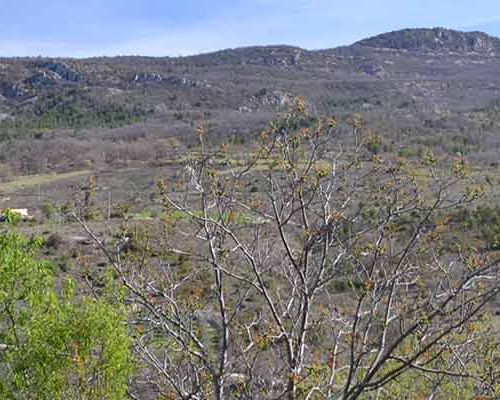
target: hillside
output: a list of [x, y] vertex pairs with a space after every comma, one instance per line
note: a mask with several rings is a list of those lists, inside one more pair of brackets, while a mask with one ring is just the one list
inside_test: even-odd
[[122, 57], [78, 59], [0, 58], [0, 299], [0, 399], [115, 399], [316, 400], [500, 398], [500, 300], [500, 40], [478, 32], [466, 33], [437, 28], [390, 32], [343, 47], [313, 51], [285, 45], [245, 47], [179, 58]]
[[[500, 66], [499, 39], [477, 32], [468, 33], [436, 28], [432, 29], [410, 29], [388, 33], [364, 40], [347, 47], [314, 51], [287, 46], [267, 46], [232, 49], [194, 56], [175, 58], [125, 57], [82, 59], [54, 59], [32, 58], [0, 59], [0, 139], [0, 162], [16, 173], [39, 173], [76, 168], [85, 164], [106, 165], [131, 157], [138, 160], [161, 159], [171, 150], [157, 144], [174, 137], [186, 146], [192, 139], [193, 126], [202, 122], [209, 126], [214, 141], [247, 140], [279, 112], [287, 107], [297, 95], [304, 96], [310, 112], [342, 116], [359, 111], [381, 131], [387, 131], [390, 137], [413, 143], [440, 140], [442, 152], [454, 154], [458, 147], [479, 159], [490, 160], [497, 147], [497, 103], [500, 96]], [[468, 149], [455, 137], [465, 131], [475, 139], [466, 139]], [[67, 157], [71, 162], [59, 162]]]
[[357, 42], [355, 45], [360, 46], [401, 50], [418, 51], [430, 50], [445, 51], [489, 53], [500, 50], [500, 39], [493, 37], [481, 32], [463, 32], [440, 28], [432, 29], [407, 29], [383, 34]]

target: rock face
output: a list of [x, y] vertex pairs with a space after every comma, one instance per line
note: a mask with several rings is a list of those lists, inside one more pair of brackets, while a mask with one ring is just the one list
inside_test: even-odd
[[24, 82], [25, 83], [31, 86], [43, 85], [52, 84], [56, 82], [54, 75], [44, 71], [42, 71], [26, 79]]
[[264, 106], [284, 107], [293, 103], [294, 96], [290, 94], [280, 91], [274, 91], [271, 93], [267, 93], [260, 97], [260, 103]]
[[83, 80], [83, 76], [71, 68], [67, 65], [63, 63], [53, 62], [49, 62], [42, 65], [42, 67], [59, 75], [62, 79], [73, 82], [78, 82]]
[[211, 85], [205, 81], [200, 81], [187, 78], [183, 78], [172, 76], [167, 79], [168, 83], [173, 85], [180, 86], [190, 87], [201, 88], [211, 88]]
[[[237, 108], [238, 113], [249, 113], [260, 110], [277, 110], [284, 109], [294, 103], [295, 97], [292, 93], [282, 90], [276, 90], [270, 91], [267, 89], [263, 88], [257, 94], [246, 100], [244, 104]], [[310, 103], [306, 102], [306, 107], [308, 111], [312, 112], [314, 108]]]
[[176, 86], [190, 87], [197, 88], [211, 88], [211, 85], [205, 81], [201, 81], [187, 78], [183, 77], [172, 76], [166, 77], [159, 73], [136, 73], [134, 76], [132, 81], [136, 83], [161, 82]]
[[1, 84], [0, 88], [3, 96], [6, 98], [21, 98], [29, 95], [29, 91], [25, 86], [23, 83], [19, 82], [15, 83], [5, 83]]
[[476, 52], [485, 53], [497, 50], [500, 50], [500, 40], [481, 32], [463, 32], [440, 28], [435, 28], [431, 29], [408, 29], [391, 32], [380, 35], [357, 42], [355, 45], [360, 46], [401, 50], [415, 51], [428, 50], [446, 50], [460, 52]]
[[27, 77], [21, 80], [15, 81], [0, 81], [0, 94], [8, 99], [24, 99], [30, 96], [35, 96], [39, 91], [45, 87], [57, 85], [61, 83], [68, 82], [77, 83], [83, 81], [83, 75], [77, 72], [64, 63], [48, 61], [29, 62], [25, 69]]
[[146, 82], [160, 82], [164, 79], [162, 75], [158, 73], [136, 73], [133, 78], [133, 82], [143, 83]]
[[302, 50], [297, 50], [294, 55], [293, 54], [290, 58], [290, 65], [294, 66], [299, 65], [301, 56], [302, 54]]

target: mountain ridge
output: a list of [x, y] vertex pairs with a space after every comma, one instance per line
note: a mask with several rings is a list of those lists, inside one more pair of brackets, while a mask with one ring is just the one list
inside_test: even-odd
[[[146, 143], [176, 138], [182, 141], [189, 140], [195, 123], [207, 124], [216, 140], [233, 140], [250, 136], [266, 125], [278, 113], [286, 110], [296, 96], [303, 96], [309, 112], [327, 115], [347, 116], [350, 112], [359, 112], [369, 120], [387, 125], [399, 135], [434, 137], [463, 130], [489, 129], [493, 138], [500, 144], [495, 121], [484, 120], [500, 102], [500, 52], [496, 51], [499, 39], [480, 33], [470, 33], [433, 28], [422, 30], [405, 30], [379, 35], [348, 46], [322, 50], [307, 50], [291, 46], [251, 46], [180, 58], [140, 57], [105, 57], [88, 59], [20, 58], [0, 58], [0, 142], [21, 139], [31, 150], [0, 154], [0, 163], [4, 159], [25, 173], [39, 173], [47, 163], [38, 157], [42, 153], [58, 168], [63, 168], [58, 161], [68, 149], [67, 145], [44, 147], [57, 142], [60, 135], [81, 138], [79, 145], [94, 149], [107, 148], [106, 153], [118, 155], [132, 147], [154, 154], [156, 148], [146, 151]], [[13, 154], [39, 158], [39, 163], [25, 168]], [[85, 160], [99, 158], [82, 149], [72, 155], [83, 165]], [[471, 112], [479, 125], [468, 128]], [[487, 110], [486, 114], [475, 110]]]
[[160, 59], [173, 60], [190, 59], [198, 57], [212, 56], [230, 53], [288, 51], [307, 53], [313, 53], [330, 52], [338, 50], [353, 49], [360, 47], [400, 50], [436, 50], [440, 48], [462, 51], [474, 51], [488, 49], [500, 50], [500, 37], [477, 30], [473, 31], [465, 31], [441, 27], [423, 28], [416, 28], [407, 28], [380, 33], [351, 43], [352, 44], [316, 49], [309, 49], [298, 46], [285, 44], [252, 45], [227, 48], [187, 55], [177, 56], [155, 56], [129, 55], [97, 56], [80, 58], [72, 57], [44, 57], [43, 55], [34, 57], [5, 57], [0, 54], [0, 60], [51, 60], [74, 61], [88, 61], [106, 59], [110, 60], [119, 59], [135, 59], [156, 60]]
[[494, 50], [500, 50], [500, 39], [479, 31], [471, 31], [469, 32], [437, 27], [435, 28], [411, 28], [393, 31], [374, 36], [355, 42], [352, 46], [360, 46], [401, 50], [432, 50], [447, 49], [453, 51], [463, 51], [486, 52]]
[[[374, 36], [347, 46], [321, 50], [307, 50], [299, 47], [282, 45], [244, 47], [185, 57], [150, 57], [130, 56], [83, 59], [31, 58], [0, 58], [0, 113], [4, 116], [2, 125], [17, 134], [27, 130], [80, 127], [88, 123], [88, 115], [94, 116], [91, 126], [113, 126], [133, 123], [137, 121], [188, 122], [190, 118], [215, 120], [221, 116], [234, 115], [234, 122], [249, 115], [260, 121], [268, 120], [270, 114], [286, 107], [294, 96], [303, 95], [312, 109], [327, 112], [341, 108], [355, 109], [361, 107], [372, 109], [385, 104], [432, 104], [432, 109], [465, 109], [482, 106], [500, 96], [500, 50], [500, 39], [478, 32], [463, 32], [437, 28], [419, 29], [396, 31]], [[15, 124], [24, 120], [30, 122], [27, 128]]]

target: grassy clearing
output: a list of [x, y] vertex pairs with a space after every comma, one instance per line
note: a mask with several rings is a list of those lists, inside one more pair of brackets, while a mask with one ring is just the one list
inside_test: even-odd
[[12, 181], [3, 183], [0, 183], [0, 192], [7, 193], [15, 192], [15, 191], [40, 185], [44, 185], [54, 183], [54, 182], [90, 174], [93, 172], [89, 170], [83, 170], [81, 171], [75, 171], [66, 173], [58, 174], [32, 175], [17, 177]]
[[[128, 215], [128, 218], [135, 220], [149, 220], [160, 219], [170, 221], [186, 221], [190, 218], [187, 213], [177, 210], [170, 210], [157, 212], [147, 209], [142, 210], [142, 211]], [[239, 212], [229, 213], [228, 211], [221, 214], [215, 211], [209, 213], [208, 217], [220, 222], [227, 224], [227, 223], [231, 222], [237, 225], [244, 225], [248, 223], [257, 223], [261, 220], [257, 219], [249, 213]], [[195, 216], [202, 217], [202, 210], [195, 210], [192, 211]]]

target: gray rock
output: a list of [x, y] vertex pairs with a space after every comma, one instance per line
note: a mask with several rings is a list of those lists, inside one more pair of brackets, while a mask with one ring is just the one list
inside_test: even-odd
[[133, 82], [140, 82], [138, 83], [145, 82], [160, 82], [164, 79], [162, 75], [158, 73], [136, 73], [133, 78]]
[[9, 98], [17, 98], [24, 97], [28, 95], [29, 95], [29, 91], [25, 86], [23, 83], [19, 82], [11, 84], [12, 83], [5, 83], [1, 86], [1, 90], [4, 97]]
[[62, 79], [73, 82], [78, 82], [83, 80], [83, 76], [79, 73], [71, 68], [66, 64], [53, 62], [48, 62], [50, 63], [43, 64], [43, 68], [47, 69], [59, 75]]
[[54, 76], [44, 71], [42, 71], [26, 79], [24, 82], [25, 83], [31, 86], [44, 85], [52, 84], [56, 82], [56, 80]]
[[183, 77], [183, 78], [172, 76], [166, 79], [169, 84], [180, 86], [198, 88], [211, 88], [211, 85], [209, 84], [204, 80], [205, 81], [200, 81], [187, 78]]

